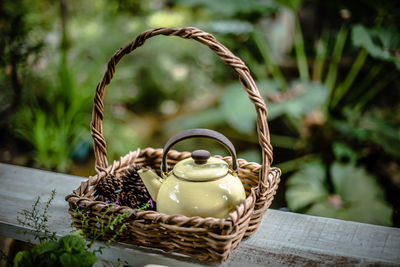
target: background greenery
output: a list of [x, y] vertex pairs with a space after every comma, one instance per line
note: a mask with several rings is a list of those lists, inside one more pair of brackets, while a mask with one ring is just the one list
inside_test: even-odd
[[[195, 26], [212, 33], [224, 44], [247, 63], [267, 104], [275, 164], [283, 170], [282, 182], [272, 207], [311, 214], [385, 225], [399, 226], [400, 192], [400, 85], [398, 80], [400, 67], [400, 7], [393, 1], [353, 1], [243, 0], [148, 0], [71, 1], [61, 0], [3, 0], [0, 5], [0, 93], [1, 161], [87, 176], [94, 173], [92, 142], [89, 132], [93, 94], [107, 61], [116, 50], [129, 42], [139, 33], [152, 27]], [[171, 37], [155, 37], [122, 61], [105, 96], [105, 110], [104, 129], [107, 140], [109, 162], [139, 147], [161, 147], [171, 135], [181, 130], [194, 127], [206, 127], [220, 131], [229, 137], [236, 146], [240, 157], [257, 162], [261, 161], [255, 126], [256, 115], [235, 74], [207, 48], [195, 42]], [[203, 146], [216, 154], [227, 154], [222, 148], [205, 140], [193, 140], [177, 146], [178, 150], [191, 150]]]

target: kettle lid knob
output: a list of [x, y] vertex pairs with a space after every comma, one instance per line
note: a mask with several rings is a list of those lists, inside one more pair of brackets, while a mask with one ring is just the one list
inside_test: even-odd
[[196, 150], [191, 153], [191, 157], [193, 158], [195, 164], [197, 164], [201, 165], [207, 163], [207, 161], [211, 156], [210, 152], [206, 150]]

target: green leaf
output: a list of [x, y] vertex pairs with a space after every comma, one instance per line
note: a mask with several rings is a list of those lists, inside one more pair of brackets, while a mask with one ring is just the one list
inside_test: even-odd
[[55, 252], [54, 252], [43, 254], [40, 257], [36, 258], [36, 266], [58, 266], [60, 265], [59, 258], [59, 251]]
[[331, 120], [332, 125], [343, 135], [368, 143], [369, 146], [372, 143], [378, 144], [388, 153], [396, 157], [400, 158], [400, 132], [397, 125], [394, 123], [390, 123], [390, 119], [383, 119], [373, 114], [367, 114], [355, 113], [351, 110], [345, 108], [344, 113], [346, 120]]
[[30, 266], [34, 266], [32, 255], [29, 251], [19, 251], [15, 256], [13, 262], [13, 266], [15, 267]]
[[89, 267], [93, 265], [98, 259], [94, 254], [87, 251], [82, 251], [79, 256], [81, 264], [81, 266], [87, 266]]
[[400, 35], [394, 25], [390, 25], [392, 26], [377, 29], [375, 32], [379, 39], [382, 45], [382, 47], [386, 49], [397, 50], [400, 48]]
[[366, 49], [369, 53], [372, 56], [383, 60], [387, 60], [391, 57], [390, 56], [389, 52], [383, 50], [373, 42], [373, 36], [372, 32], [368, 29], [361, 25], [356, 25], [353, 27], [352, 34], [352, 40], [354, 45], [358, 47], [362, 47]]
[[76, 255], [68, 253], [63, 253], [60, 257], [60, 263], [61, 263], [63, 267], [67, 267], [80, 266], [80, 264], [79, 257], [76, 257]]
[[81, 237], [77, 235], [66, 235], [59, 240], [59, 242], [64, 249], [68, 252], [71, 253], [75, 251], [79, 251], [84, 250], [85, 246], [85, 242], [82, 237]]
[[392, 222], [392, 208], [387, 204], [383, 202], [378, 200], [372, 201], [365, 201], [362, 203], [345, 204], [345, 207], [336, 207], [331, 204], [327, 200], [322, 202], [313, 204], [306, 213], [310, 215], [326, 217], [335, 218], [345, 220], [382, 225], [391, 226]]
[[346, 220], [357, 221], [367, 223], [383, 225], [390, 226], [392, 225], [392, 211], [393, 213], [392, 207], [385, 202], [378, 199], [371, 201], [365, 201], [361, 203], [354, 204], [346, 210], [342, 210], [339, 215], [338, 218]]
[[[226, 122], [232, 127], [238, 131], [245, 134], [254, 133], [256, 120], [257, 117], [255, 109], [253, 105], [244, 91], [243, 87], [238, 83], [234, 83], [226, 88], [222, 95], [219, 107], [211, 108], [187, 115], [181, 116], [166, 126], [166, 131], [170, 131], [180, 129], [202, 127], [218, 126], [222, 125]], [[273, 81], [265, 79], [256, 82], [261, 94], [270, 94], [277, 91], [277, 85]]]
[[202, 24], [198, 26], [205, 31], [216, 33], [229, 34], [234, 34], [236, 35], [245, 34], [249, 33], [253, 31], [253, 25], [250, 23], [246, 21], [236, 20], [223, 20], [219, 21], [210, 21]]
[[216, 127], [222, 125], [225, 121], [225, 117], [222, 113], [219, 108], [208, 108], [208, 109], [185, 115], [179, 117], [170, 123], [165, 126], [165, 132], [172, 132], [177, 130], [175, 129], [179, 129], [200, 128], [198, 127], [209, 128]]
[[34, 253], [34, 255], [39, 255], [44, 254], [48, 252], [55, 251], [60, 247], [58, 242], [56, 241], [46, 241], [48, 242], [43, 242], [37, 245], [33, 248], [32, 253]]
[[374, 177], [369, 174], [364, 168], [358, 167], [352, 164], [344, 164], [335, 162], [332, 166], [331, 171], [332, 181], [335, 188], [335, 192], [341, 196], [344, 201], [351, 202], [359, 202], [366, 201], [366, 199], [372, 200], [379, 199], [384, 199], [384, 193], [382, 189], [376, 181]]
[[356, 221], [384, 225], [391, 225], [392, 207], [385, 202], [383, 190], [372, 176], [363, 168], [357, 167], [352, 163], [345, 164], [336, 162], [330, 168], [335, 195], [329, 195], [325, 183], [326, 179], [324, 166], [321, 161], [315, 160], [301, 168], [298, 172], [289, 177], [287, 183], [286, 198], [289, 209], [296, 211], [309, 206], [305, 213], [312, 215], [336, 218], [346, 220]]
[[97, 257], [93, 254], [89, 252], [85, 251], [80, 252], [82, 253], [76, 254], [65, 253], [60, 256], [60, 261], [63, 267], [89, 267], [93, 265], [97, 260]]
[[222, 96], [222, 100], [220, 108], [222, 113], [227, 121], [233, 128], [242, 133], [250, 134], [255, 130], [255, 126], [256, 118], [257, 117], [254, 105], [251, 103], [240, 84], [234, 84], [226, 88]]
[[287, 187], [285, 196], [290, 210], [296, 211], [316, 202], [322, 201], [328, 196], [328, 192], [324, 185], [325, 179], [325, 168], [322, 162], [318, 160], [314, 161], [306, 164], [302, 167], [294, 174], [289, 177], [287, 181], [286, 186]]
[[310, 215], [318, 216], [322, 217], [339, 218], [339, 209], [331, 205], [328, 201], [329, 200], [325, 200], [314, 204], [308, 209], [306, 213]]
[[331, 171], [332, 180], [336, 193], [341, 197], [344, 202], [343, 206], [335, 217], [342, 219], [384, 225], [391, 225], [392, 208], [385, 201], [384, 191], [377, 182], [375, 177], [371, 175], [363, 168], [357, 167], [352, 163], [344, 164], [335, 162], [332, 166]]
[[253, 149], [249, 150], [243, 151], [237, 154], [238, 158], [247, 159], [245, 160], [249, 162], [253, 162], [260, 163], [261, 161], [261, 152], [255, 149]]
[[[261, 80], [257, 80], [256, 83], [258, 89], [261, 95], [267, 95], [279, 92], [279, 86], [276, 81], [275, 81], [271, 79], [259, 79]], [[282, 89], [281, 87], [280, 89]]]
[[[234, 83], [227, 87], [222, 95], [222, 99], [220, 104], [219, 111], [223, 116], [225, 120], [232, 127], [238, 131], [245, 134], [249, 134], [254, 133], [256, 125], [257, 114], [253, 103], [252, 103], [241, 85], [237, 83]], [[260, 92], [260, 94], [265, 95], [271, 94], [277, 91], [277, 84], [270, 80], [265, 79], [257, 82], [257, 86]], [[270, 110], [268, 115], [270, 119]]]
[[293, 118], [300, 118], [305, 115], [323, 106], [328, 96], [327, 91], [321, 83], [317, 82], [294, 82], [291, 86], [292, 90], [296, 90], [299, 92], [294, 96], [289, 98], [282, 101], [276, 102], [268, 103], [268, 119], [271, 120], [284, 114], [286, 114]]
[[333, 151], [337, 160], [340, 161], [346, 159], [348, 159], [351, 163], [356, 162], [356, 161], [358, 157], [357, 155], [350, 147], [343, 143], [337, 142], [336, 141], [333, 145]]
[[394, 54], [396, 53], [391, 53], [391, 50], [399, 50], [400, 39], [400, 35], [396, 29], [392, 28], [379, 28], [375, 30], [369, 29], [363, 26], [358, 24], [353, 27], [352, 32], [352, 40], [354, 45], [366, 49], [371, 56], [378, 59], [395, 63], [396, 67], [400, 70], [400, 59]]
[[84, 236], [84, 233], [82, 229], [77, 230], [73, 231], [70, 235], [72, 235], [82, 237]]

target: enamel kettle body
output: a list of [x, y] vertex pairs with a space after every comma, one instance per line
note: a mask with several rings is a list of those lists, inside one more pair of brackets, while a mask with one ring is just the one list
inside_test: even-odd
[[[164, 147], [161, 167], [162, 179], [152, 171], [147, 169], [142, 169], [138, 172], [151, 196], [157, 203], [157, 211], [167, 214], [180, 214], [191, 217], [192, 216], [224, 218], [246, 199], [245, 190], [238, 176], [238, 167], [235, 150], [232, 144], [226, 137], [219, 133], [208, 129], [194, 129], [181, 132], [171, 138]], [[232, 168], [230, 168], [226, 162], [221, 159], [211, 156], [209, 152], [204, 150], [197, 150], [192, 152], [191, 157], [178, 162], [172, 170], [168, 172], [167, 158], [167, 154], [170, 148], [177, 142], [194, 137], [207, 137], [218, 141], [226, 147], [230, 152], [232, 156]]]

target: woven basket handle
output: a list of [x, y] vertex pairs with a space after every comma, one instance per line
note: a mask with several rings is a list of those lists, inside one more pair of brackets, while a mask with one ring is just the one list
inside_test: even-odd
[[158, 35], [173, 36], [177, 36], [188, 39], [193, 39], [207, 46], [228, 65], [231, 66], [238, 75], [241, 83], [250, 100], [254, 104], [257, 114], [257, 129], [259, 141], [262, 151], [262, 168], [260, 174], [260, 183], [265, 184], [267, 180], [267, 175], [273, 159], [272, 149], [267, 121], [267, 109], [248, 68], [241, 59], [232, 54], [232, 52], [216, 40], [214, 36], [208, 33], [193, 27], [188, 27], [184, 28], [158, 28], [149, 30], [142, 33], [133, 41], [123, 48], [119, 49], [111, 58], [108, 63], [107, 68], [100, 82], [97, 86], [94, 98], [91, 127], [91, 134], [94, 141], [94, 149], [96, 162], [95, 165], [97, 172], [104, 170], [108, 165], [106, 154], [106, 142], [103, 133], [102, 123], [104, 112], [104, 108], [103, 99], [106, 87], [110, 82], [113, 77], [116, 66], [123, 56], [142, 46], [147, 39]]

